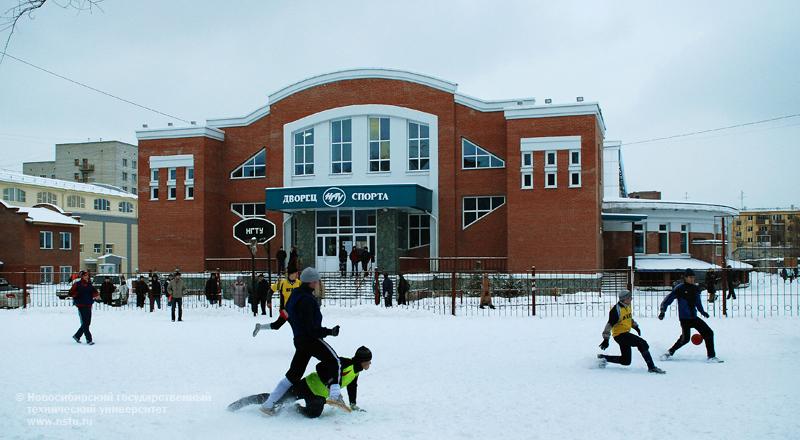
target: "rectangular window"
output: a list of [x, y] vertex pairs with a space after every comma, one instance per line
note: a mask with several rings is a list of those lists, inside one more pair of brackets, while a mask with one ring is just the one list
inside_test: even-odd
[[136, 160], [132, 160], [132, 168], [135, 169], [137, 168], [137, 162]]
[[187, 167], [186, 170], [186, 174], [185, 178], [186, 182], [193, 182], [194, 180], [194, 167]]
[[521, 189], [533, 189], [533, 152], [521, 152]]
[[72, 266], [60, 266], [59, 268], [60, 278], [60, 282], [65, 283], [65, 282], [69, 282], [72, 274]]
[[[689, 224], [681, 224], [681, 233], [680, 252], [683, 254], [688, 254], [689, 252], [688, 248], [689, 238]], [[739, 236], [742, 234], [737, 232]]]
[[314, 173], [314, 127], [294, 133], [294, 176], [314, 175]]
[[137, 194], [138, 190], [137, 192], [137, 187], [131, 187], [131, 193], [133, 194]]
[[3, 191], [3, 200], [7, 201], [26, 202], [26, 195], [25, 191], [17, 188], [4, 188]]
[[266, 212], [265, 208], [265, 203], [231, 203], [231, 210], [241, 218], [258, 217], [264, 217]]
[[373, 117], [369, 119], [369, 172], [386, 172], [390, 171], [390, 118], [381, 118]]
[[151, 169], [151, 184], [153, 183], [157, 183], [159, 179], [159, 169]]
[[41, 266], [40, 269], [41, 278], [40, 281], [43, 284], [52, 284], [53, 282], [53, 266]]
[[581, 185], [581, 172], [579, 171], [570, 171], [570, 182], [569, 187], [573, 188], [582, 186]]
[[159, 198], [159, 189], [157, 186], [153, 186], [151, 187], [150, 188], [150, 200], [158, 200]]
[[546, 172], [545, 175], [545, 188], [557, 188], [557, 173], [555, 172]]
[[84, 251], [84, 245], [85, 244], [81, 243], [79, 245], [79, 250], [82, 254]]
[[80, 181], [80, 174], [78, 173], [74, 173], [74, 180], [78, 181], [79, 179]]
[[93, 252], [96, 254], [100, 254], [102, 249], [102, 245], [98, 243], [95, 243], [93, 246]]
[[430, 216], [426, 214], [408, 214], [408, 221], [409, 239], [408, 237], [409, 248], [412, 248], [430, 245]]
[[476, 222], [481, 218], [489, 214], [501, 206], [505, 203], [505, 196], [483, 196], [479, 197], [463, 197], [462, 219], [463, 229], [465, 229], [472, 224]]
[[633, 225], [634, 239], [634, 252], [637, 254], [644, 254], [646, 249], [646, 228], [644, 224], [640, 223], [636, 223]]
[[557, 153], [554, 151], [546, 151], [545, 155], [546, 159], [545, 166], [548, 167], [556, 167], [557, 165]]
[[122, 179], [123, 181], [127, 181], [128, 179], [128, 173], [126, 172], [122, 172]]
[[176, 181], [177, 175], [177, 169], [173, 167], [174, 168], [168, 168], [168, 182], [172, 182]]
[[194, 186], [192, 185], [189, 185], [185, 186], [185, 199], [188, 200], [193, 200], [194, 198]]
[[94, 202], [94, 208], [95, 210], [108, 211], [110, 210], [110, 201], [106, 199], [95, 199]]
[[570, 150], [570, 166], [581, 166], [580, 150]]
[[176, 200], [177, 196], [177, 188], [174, 186], [169, 186], [168, 189], [168, 200]]
[[748, 237], [747, 240], [748, 243], [752, 243], [753, 239], [752, 241], [752, 237]]
[[71, 250], [72, 248], [72, 241], [71, 243], [72, 234], [69, 232], [60, 232], [60, 249], [63, 250]]
[[414, 171], [429, 170], [430, 163], [430, 146], [429, 129], [428, 125], [413, 122], [409, 122], [408, 125], [409, 134], [408, 139], [408, 157], [409, 163], [408, 167], [409, 171]]
[[128, 187], [127, 186], [123, 186], [122, 189], [122, 190], [126, 192], [128, 191]]
[[659, 254], [669, 254], [669, 224], [659, 224]]
[[80, 162], [78, 158], [75, 158], [74, 161], [74, 166], [79, 166], [80, 164]]
[[527, 173], [522, 173], [521, 176], [521, 188], [524, 189], [532, 189], [533, 187], [533, 174], [529, 172]]
[[347, 174], [352, 172], [352, 120], [350, 119], [331, 121], [331, 174]]
[[40, 249], [53, 249], [53, 233], [50, 231], [40, 231]]
[[522, 155], [522, 168], [532, 168], [533, 166], [533, 152], [523, 152]]
[[125, 158], [123, 158], [122, 161], [122, 165], [123, 167], [127, 167], [128, 165], [128, 160]]

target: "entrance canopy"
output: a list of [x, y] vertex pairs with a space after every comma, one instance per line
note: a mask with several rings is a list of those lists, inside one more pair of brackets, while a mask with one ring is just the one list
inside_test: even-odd
[[385, 185], [351, 185], [296, 187], [266, 188], [266, 209], [276, 211], [289, 211], [340, 208], [408, 208], [431, 212], [432, 208], [432, 191], [417, 184], [389, 184]]

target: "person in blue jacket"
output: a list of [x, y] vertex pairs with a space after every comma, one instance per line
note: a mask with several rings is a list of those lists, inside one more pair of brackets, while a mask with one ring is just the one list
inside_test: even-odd
[[79, 280], [72, 285], [69, 293], [73, 300], [73, 304], [77, 307], [79, 313], [81, 326], [73, 336], [73, 338], [77, 343], [81, 343], [80, 338], [85, 335], [86, 341], [88, 345], [94, 345], [92, 335], [89, 328], [91, 323], [92, 307], [93, 303], [99, 296], [99, 291], [91, 284], [91, 277], [88, 271], [81, 271]]
[[667, 360], [673, 356], [675, 352], [689, 342], [692, 328], [698, 330], [706, 345], [708, 362], [719, 363], [723, 361], [716, 357], [714, 345], [714, 334], [712, 329], [701, 319], [697, 315], [698, 313], [707, 319], [709, 315], [704, 309], [701, 302], [700, 289], [695, 283], [695, 272], [691, 269], [686, 269], [683, 282], [678, 284], [664, 299], [660, 307], [659, 320], [663, 320], [667, 309], [676, 299], [678, 303], [679, 319], [682, 331], [681, 335], [675, 343], [660, 359]]
[[331, 346], [322, 339], [328, 336], [339, 336], [339, 326], [328, 328], [322, 326], [322, 316], [319, 305], [314, 295], [314, 291], [320, 287], [320, 273], [315, 269], [310, 267], [303, 270], [300, 276], [301, 285], [293, 290], [285, 306], [286, 315], [293, 332], [295, 352], [291, 362], [289, 370], [259, 409], [264, 414], [270, 416], [276, 414], [277, 404], [287, 391], [294, 386], [300, 386], [306, 368], [312, 356], [321, 362], [321, 370], [325, 372], [324, 377], [332, 378], [324, 385], [329, 386], [330, 392], [327, 403], [349, 410], [343, 401], [339, 384], [341, 367], [338, 355]]

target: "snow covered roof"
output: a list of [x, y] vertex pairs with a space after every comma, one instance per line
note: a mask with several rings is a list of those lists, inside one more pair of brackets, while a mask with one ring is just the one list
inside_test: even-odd
[[603, 202], [603, 210], [622, 209], [627, 209], [631, 210], [636, 209], [669, 210], [702, 211], [716, 212], [727, 215], [738, 215], [739, 211], [732, 207], [724, 205], [698, 202], [644, 199], [604, 197]]
[[19, 214], [26, 215], [26, 221], [30, 223], [43, 224], [54, 224], [78, 226], [84, 226], [77, 219], [66, 214], [60, 209], [54, 206], [53, 209], [39, 206], [35, 207], [22, 207], [10, 205], [3, 201], [0, 201], [7, 209], [13, 209]]
[[0, 173], [0, 181], [4, 182], [25, 184], [39, 186], [49, 188], [54, 188], [106, 195], [132, 199], [138, 199], [137, 195], [117, 189], [109, 185], [101, 185], [84, 183], [27, 175], [20, 173], [2, 170]]
[[126, 257], [110, 253], [106, 254], [96, 258], [99, 260], [103, 260], [109, 258], [115, 258], [126, 259]]
[[[636, 270], [643, 272], [680, 272], [689, 269], [696, 271], [706, 271], [710, 269], [721, 270], [722, 266], [686, 256], [643, 256], [636, 258]], [[754, 266], [736, 260], [728, 259], [727, 262], [733, 269], [752, 270]], [[628, 257], [628, 264], [630, 264], [630, 257]]]

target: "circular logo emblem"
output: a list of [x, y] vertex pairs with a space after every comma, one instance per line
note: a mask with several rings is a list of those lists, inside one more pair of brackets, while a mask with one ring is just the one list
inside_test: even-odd
[[346, 197], [345, 192], [341, 189], [337, 187], [331, 187], [324, 192], [322, 196], [323, 201], [327, 206], [332, 207], [338, 207], [342, 205], [346, 201]]

